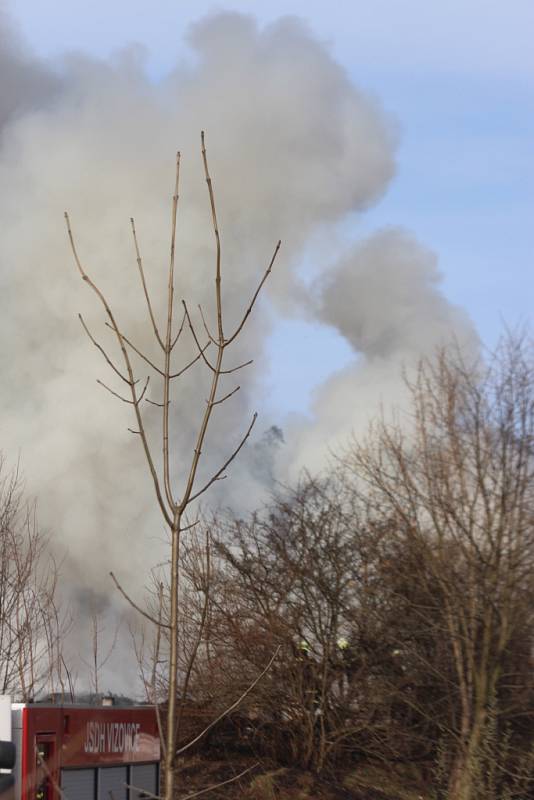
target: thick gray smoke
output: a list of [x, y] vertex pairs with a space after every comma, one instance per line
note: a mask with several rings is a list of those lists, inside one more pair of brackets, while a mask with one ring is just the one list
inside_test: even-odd
[[[315, 469], [323, 463], [329, 444], [362, 425], [382, 402], [400, 399], [399, 367], [454, 334], [462, 340], [476, 341], [468, 319], [442, 297], [434, 258], [403, 232], [384, 232], [340, 255], [337, 263], [324, 265], [324, 276], [311, 290], [300, 283], [301, 259], [312, 241], [337, 240], [336, 230], [350, 214], [362, 211], [382, 195], [393, 175], [395, 140], [392, 125], [374, 101], [361, 92], [300, 21], [286, 18], [260, 31], [251, 17], [220, 13], [194, 26], [189, 39], [194, 58], [155, 85], [147, 78], [136, 50], [120, 52], [110, 64], [72, 55], [63, 63], [60, 78], [13, 46], [0, 50], [2, 76], [10, 76], [0, 96], [0, 223], [0, 360], [1, 392], [0, 445], [11, 460], [20, 453], [30, 491], [39, 497], [39, 520], [53, 531], [58, 550], [67, 552], [63, 574], [75, 591], [111, 592], [106, 574], [113, 568], [132, 591], [141, 590], [149, 565], [165, 554], [164, 535], [138, 441], [125, 429], [132, 424], [128, 409], [95, 385], [97, 376], [119, 389], [75, 319], [80, 310], [99, 341], [112, 347], [98, 304], [76, 274], [67, 245], [62, 212], [68, 207], [83, 263], [108, 295], [128, 336], [157, 357], [137, 276], [128, 220], [134, 215], [156, 308], [163, 311], [175, 149], [182, 150], [181, 207], [178, 228], [179, 297], [212, 311], [213, 239], [199, 149], [199, 131], [205, 128], [222, 234], [228, 329], [238, 319], [279, 237], [284, 247], [265, 296], [283, 314], [307, 314], [319, 324], [333, 325], [354, 347], [355, 363], [316, 392], [314, 421], [286, 426], [283, 420], [263, 420], [258, 433], [274, 423], [282, 426], [287, 444], [276, 447], [276, 468], [282, 477], [306, 466]], [[262, 377], [267, 369], [263, 352], [272, 321], [265, 301], [236, 349], [234, 363], [253, 357], [256, 363], [248, 375], [238, 376], [243, 388], [220, 412], [206, 444], [207, 470], [220, 465], [247, 424], [252, 402], [261, 395]], [[191, 371], [174, 398], [175, 479], [191, 452], [207, 383], [201, 369]], [[252, 445], [214, 500], [235, 504], [262, 498], [262, 476], [275, 468], [258, 469], [258, 447]], [[159, 409], [147, 405], [146, 418], [158, 451]], [[177, 361], [184, 363], [193, 350], [185, 343]], [[10, 36], [5, 24], [0, 41]]]
[[463, 310], [451, 304], [439, 290], [440, 277], [434, 254], [423, 247], [405, 231], [392, 228], [378, 232], [362, 243], [353, 246], [315, 286], [314, 305], [315, 318], [337, 329], [354, 350], [355, 361], [325, 382], [316, 392], [313, 405], [313, 419], [293, 426], [289, 432], [288, 449], [293, 455], [290, 459], [280, 460], [279, 470], [285, 469], [293, 480], [304, 466], [312, 471], [321, 469], [325, 456], [325, 443], [333, 451], [342, 452], [351, 436], [363, 435], [372, 417], [402, 405], [407, 390], [402, 375], [423, 356], [430, 356], [441, 346], [452, 342], [467, 355], [475, 355], [479, 343], [471, 322]]

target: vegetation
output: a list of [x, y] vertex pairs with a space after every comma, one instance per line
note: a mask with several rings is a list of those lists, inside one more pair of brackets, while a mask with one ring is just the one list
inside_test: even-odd
[[[393, 424], [383, 419], [374, 423], [365, 442], [351, 442], [327, 474], [318, 479], [305, 474], [295, 488], [280, 488], [267, 506], [245, 519], [228, 514], [205, 521], [191, 532], [180, 553], [181, 652], [178, 668], [182, 689], [176, 723], [175, 797], [212, 784], [214, 796], [261, 798], [342, 798], [417, 800], [506, 800], [534, 798], [534, 754], [532, 724], [534, 709], [533, 643], [534, 639], [534, 361], [530, 342], [507, 338], [492, 357], [468, 365], [457, 351], [445, 351], [421, 364], [411, 385], [412, 412]], [[60, 646], [66, 629], [56, 600], [57, 571], [31, 507], [24, 502], [19, 476], [3, 467], [0, 496], [1, 564], [1, 662], [4, 690], [25, 699], [51, 690], [69, 696], [73, 684]], [[136, 640], [139, 663], [154, 701], [168, 694], [168, 674], [161, 666], [162, 642]], [[158, 622], [167, 613], [170, 586], [158, 580], [146, 614]], [[168, 628], [155, 625], [159, 638], [168, 641]]]
[[235, 739], [252, 753], [281, 767], [298, 768], [339, 783], [352, 774], [351, 785], [397, 787], [397, 798], [414, 790], [449, 800], [481, 800], [534, 797], [533, 722], [534, 552], [534, 393], [532, 348], [527, 342], [507, 339], [487, 361], [468, 365], [457, 351], [444, 351], [433, 361], [422, 363], [411, 386], [412, 413], [400, 423], [376, 422], [365, 443], [352, 443], [328, 477], [318, 481], [306, 475], [296, 489], [280, 491], [268, 507], [246, 519], [228, 517], [210, 524], [217, 541], [203, 662], [194, 689], [196, 703], [216, 707], [245, 687], [269, 654], [281, 648], [273, 668], [243, 702], [236, 720]]
[[61, 614], [57, 591], [58, 569], [48, 547], [48, 538], [38, 527], [34, 506], [25, 499], [22, 480], [17, 469], [9, 470], [0, 453], [0, 693], [10, 695], [21, 701], [28, 701], [44, 692], [58, 692], [69, 697], [71, 690], [71, 676], [63, 657], [62, 641], [69, 626], [67, 614]]

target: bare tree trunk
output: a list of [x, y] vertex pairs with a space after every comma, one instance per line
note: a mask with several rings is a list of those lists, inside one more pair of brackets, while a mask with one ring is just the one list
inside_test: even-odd
[[178, 517], [172, 530], [171, 571], [170, 624], [170, 648], [168, 680], [167, 736], [165, 754], [165, 798], [174, 798], [174, 790], [176, 741], [177, 706], [178, 696], [178, 619], [179, 565], [180, 529], [180, 518]]

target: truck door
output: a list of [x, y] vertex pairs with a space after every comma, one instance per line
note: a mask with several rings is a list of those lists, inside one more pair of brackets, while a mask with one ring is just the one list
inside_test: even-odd
[[56, 800], [57, 773], [56, 758], [56, 734], [37, 734], [35, 738], [35, 772], [34, 795], [30, 793], [29, 798], [37, 800]]

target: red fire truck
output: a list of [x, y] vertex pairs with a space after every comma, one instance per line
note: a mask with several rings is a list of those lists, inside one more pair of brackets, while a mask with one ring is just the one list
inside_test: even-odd
[[[158, 795], [160, 750], [156, 713], [152, 706], [123, 706], [61, 705], [34, 703], [24, 704], [11, 704], [8, 698], [0, 697], [0, 739], [14, 742], [16, 757], [10, 794], [2, 795], [0, 779], [0, 798], [11, 797], [16, 800], [137, 800]], [[7, 761], [0, 766], [11, 766]]]

